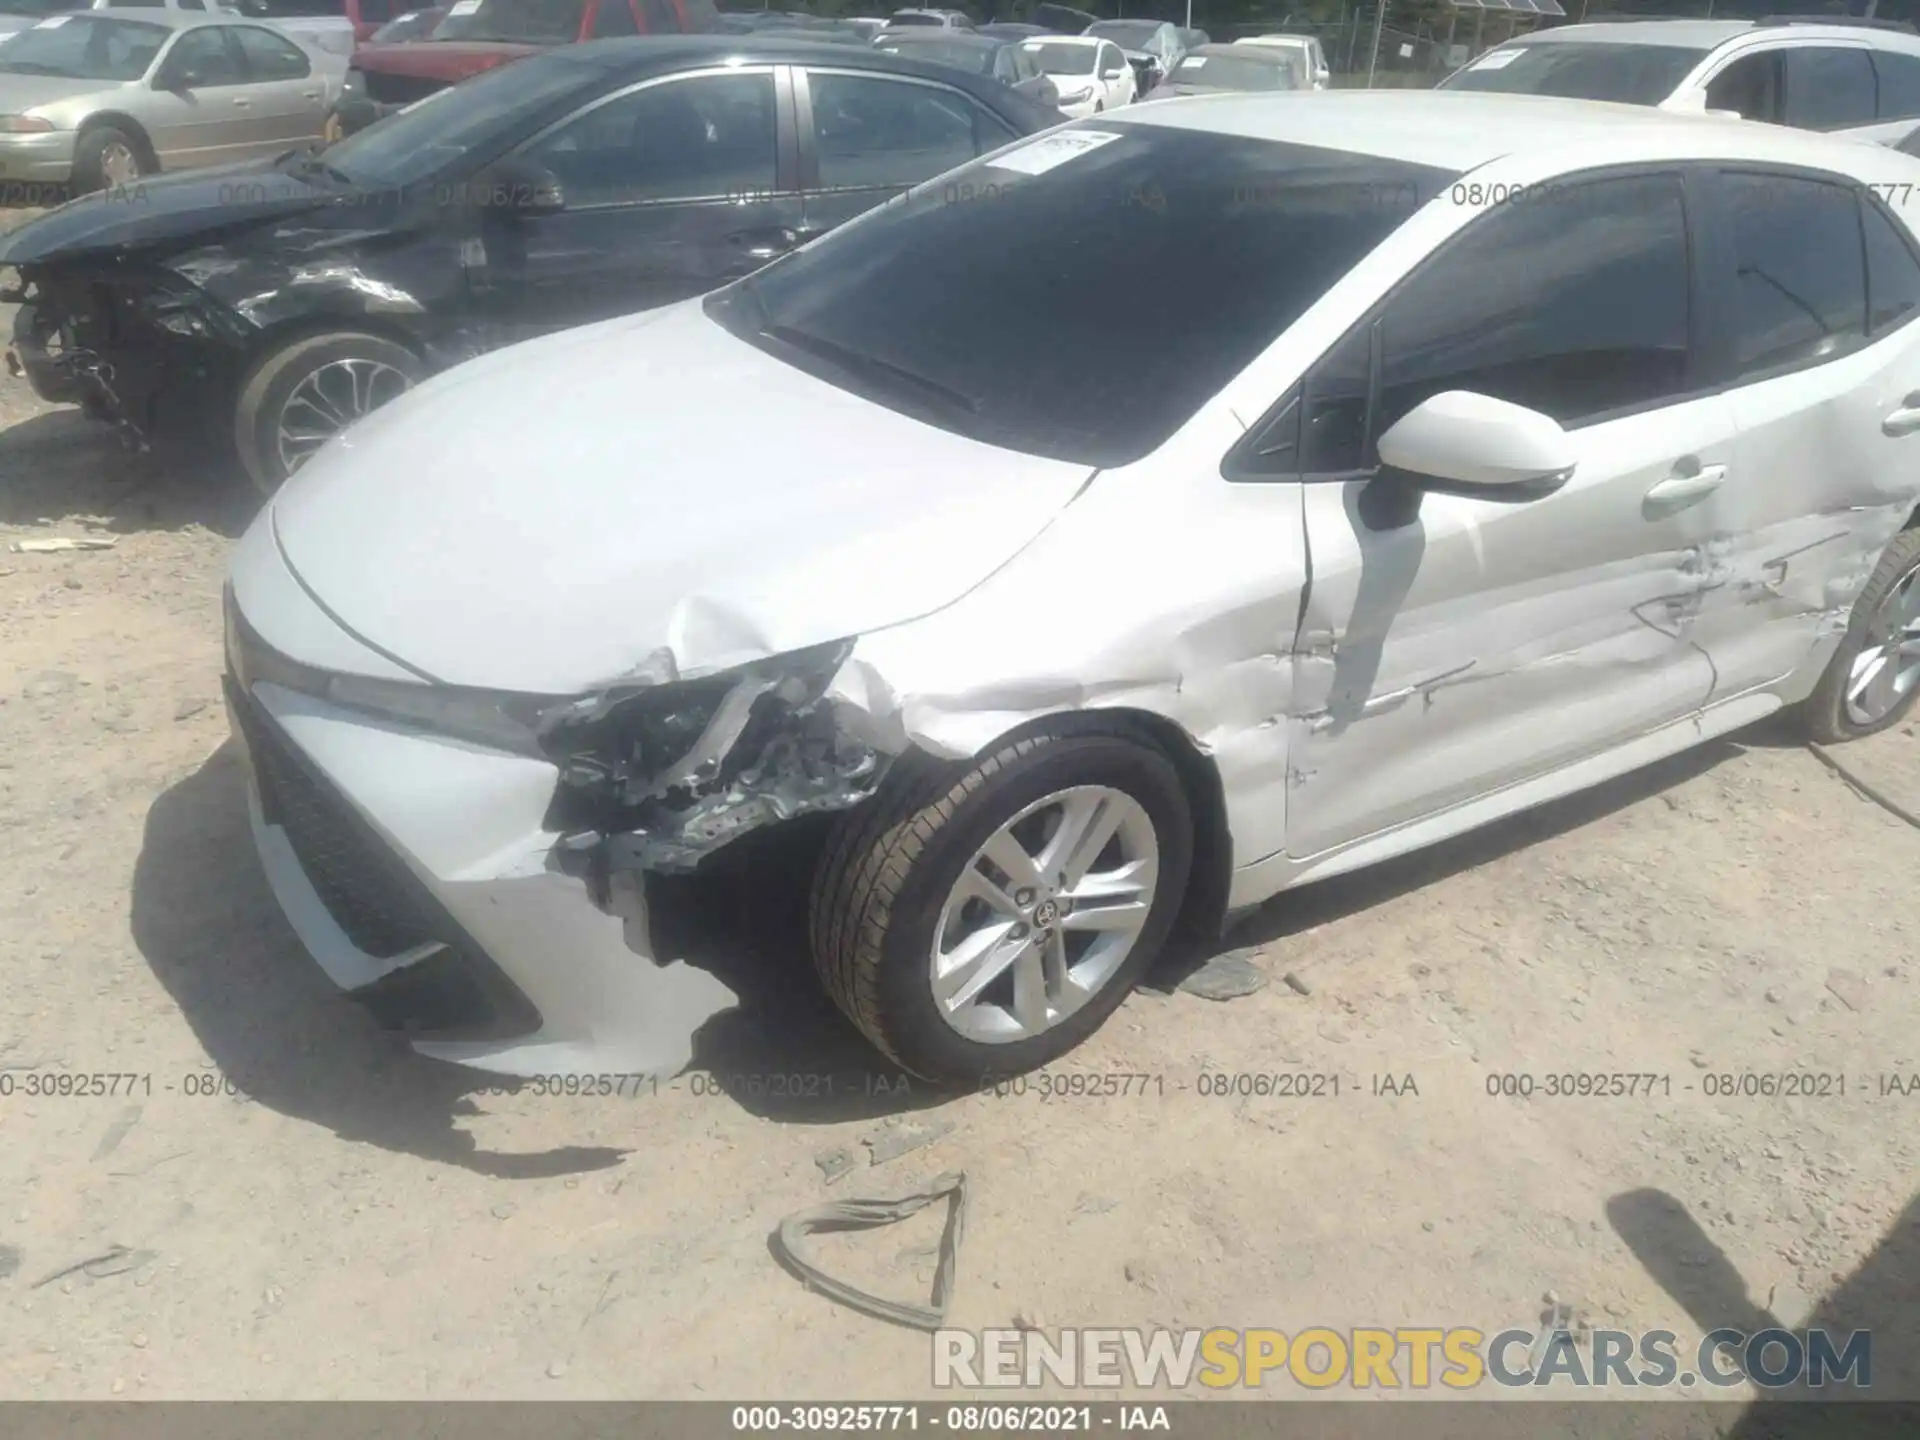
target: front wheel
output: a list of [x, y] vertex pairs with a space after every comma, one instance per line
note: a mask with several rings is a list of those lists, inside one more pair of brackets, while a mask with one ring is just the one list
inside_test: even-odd
[[114, 125], [102, 124], [85, 128], [76, 139], [71, 174], [71, 188], [77, 195], [133, 183], [156, 168], [148, 163], [146, 148], [138, 137]]
[[1861, 738], [1894, 726], [1910, 712], [1920, 691], [1920, 528], [1908, 528], [1891, 542], [1854, 606], [1844, 640], [1803, 709], [1804, 724], [1812, 739], [1826, 744]]
[[255, 365], [242, 387], [235, 415], [236, 450], [252, 481], [265, 494], [271, 494], [325, 443], [360, 418], [415, 386], [426, 374], [426, 366], [412, 351], [381, 337], [363, 332], [334, 332], [301, 339], [267, 352]]
[[942, 765], [913, 755], [900, 760], [874, 800], [842, 817], [815, 876], [811, 920], [814, 959], [831, 997], [877, 1048], [908, 1071], [939, 1084], [968, 1084], [987, 1076], [1012, 1076], [1046, 1064], [1083, 1042], [1116, 1009], [1161, 949], [1180, 909], [1192, 860], [1193, 824], [1186, 792], [1170, 760], [1121, 729], [1020, 739], [972, 766]]

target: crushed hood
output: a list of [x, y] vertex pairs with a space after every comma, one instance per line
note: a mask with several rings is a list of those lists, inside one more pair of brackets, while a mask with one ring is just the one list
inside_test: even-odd
[[[339, 195], [258, 162], [141, 179], [136, 199], [106, 191], [75, 199], [0, 236], [0, 264], [21, 265], [117, 251], [165, 247], [239, 229], [325, 206]], [[245, 176], [246, 184], [235, 186], [236, 176]]]
[[659, 666], [663, 650], [681, 675], [715, 670], [912, 620], [955, 601], [1028, 544], [1091, 478], [1086, 466], [1003, 451], [905, 417], [790, 367], [728, 333], [692, 301], [507, 348], [454, 368], [365, 420], [310, 460], [257, 523], [273, 525], [284, 557], [310, 593], [355, 635], [443, 683], [526, 692], [575, 694]]

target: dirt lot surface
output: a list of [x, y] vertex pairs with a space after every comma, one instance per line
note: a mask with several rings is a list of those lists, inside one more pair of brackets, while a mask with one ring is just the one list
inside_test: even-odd
[[[1779, 730], [1750, 734], [1383, 870], [1282, 899], [1236, 937], [1269, 983], [1241, 999], [1141, 993], [1055, 1076], [1131, 1076], [1130, 1094], [936, 1096], [893, 1079], [816, 992], [802, 949], [803, 846], [774, 851], [754, 882], [722, 875], [677, 896], [694, 947], [746, 997], [701, 1037], [695, 1072], [638, 1098], [488, 1094], [486, 1079], [416, 1058], [330, 989], [282, 921], [253, 857], [218, 687], [221, 568], [252, 502], [219, 475], [140, 472], [102, 430], [0, 378], [0, 1064], [16, 1082], [0, 1113], [0, 1397], [906, 1397], [932, 1394], [927, 1337], [866, 1319], [804, 1290], [770, 1258], [768, 1236], [784, 1213], [828, 1198], [901, 1194], [942, 1171], [965, 1170], [974, 1195], [953, 1320], [958, 1325], [1534, 1325], [1555, 1301], [1595, 1326], [1758, 1329], [1764, 1319], [1876, 1328], [1875, 1389], [1913, 1394], [1920, 1213], [1913, 1196], [1919, 1099], [1880, 1094], [1878, 1076], [1920, 1074], [1920, 924], [1912, 909], [1920, 836]], [[925, 1294], [938, 1214], [834, 1245], [826, 1253], [893, 1294]], [[1629, 1071], [1662, 1077], [1633, 1098], [1494, 1098], [1490, 1076]], [[1920, 749], [1912, 726], [1837, 754], [1871, 784], [1920, 812]], [[1786, 1071], [1844, 1075], [1844, 1097], [1708, 1096], [1711, 1075]], [[1204, 1095], [1201, 1075], [1337, 1075], [1339, 1096]], [[133, 1095], [26, 1098], [21, 1078], [52, 1071], [149, 1077]], [[44, 534], [114, 536], [114, 549], [12, 554], [6, 543]], [[945, 1127], [932, 1141], [876, 1165], [866, 1141]], [[821, 1158], [840, 1147], [856, 1169], [829, 1185]]]

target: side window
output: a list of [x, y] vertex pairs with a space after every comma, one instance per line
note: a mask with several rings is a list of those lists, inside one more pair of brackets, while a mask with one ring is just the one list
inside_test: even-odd
[[593, 38], [610, 38], [634, 35], [639, 32], [629, 0], [600, 0], [595, 12], [591, 33]]
[[560, 178], [569, 208], [605, 204], [713, 198], [768, 193], [777, 180], [773, 79], [765, 73], [703, 76], [657, 84], [625, 94], [585, 112], [529, 146], [525, 154]]
[[184, 10], [201, 11], [205, 8], [201, 0], [178, 0], [178, 8]]
[[1570, 427], [1617, 410], [1679, 396], [1688, 384], [1690, 301], [1689, 245], [1682, 189], [1677, 177], [1654, 174], [1581, 183], [1541, 203], [1509, 206], [1471, 226], [1389, 300], [1382, 318], [1381, 394], [1369, 435], [1374, 439], [1414, 407], [1442, 390], [1469, 390], [1533, 408]]
[[949, 170], [1005, 143], [1014, 136], [968, 98], [943, 88], [887, 78], [813, 72], [808, 78], [821, 189], [907, 187]]
[[1861, 208], [1866, 253], [1869, 312], [1869, 334], [1876, 337], [1905, 323], [1920, 307], [1920, 261], [1916, 260], [1911, 242], [1900, 233], [1901, 227], [1876, 206], [1863, 202]]
[[679, 33], [681, 26], [679, 17], [670, 0], [640, 0], [641, 13], [647, 34], [670, 34]]
[[1878, 92], [1877, 118], [1882, 121], [1920, 118], [1920, 56], [1903, 52], [1875, 51], [1872, 55], [1872, 63], [1877, 76]]
[[1729, 173], [1722, 176], [1733, 255], [1735, 361], [1740, 379], [1838, 354], [1856, 344], [1865, 334], [1866, 288], [1858, 201], [1852, 191], [1837, 185], [1774, 175]]
[[1865, 49], [1815, 45], [1790, 47], [1784, 52], [1785, 86], [1784, 123], [1809, 130], [1828, 130], [1873, 124], [1876, 112], [1874, 67]]
[[232, 33], [237, 41], [250, 79], [257, 82], [306, 78], [311, 73], [311, 66], [305, 53], [284, 37], [258, 27], [234, 27]]
[[1709, 82], [1706, 94], [1706, 105], [1710, 109], [1734, 112], [1749, 120], [1777, 123], [1780, 119], [1780, 51], [1767, 50], [1735, 60]]
[[1299, 471], [1306, 474], [1328, 475], [1361, 470], [1372, 463], [1368, 445], [1367, 407], [1369, 396], [1373, 323], [1368, 321], [1349, 334], [1316, 367], [1305, 388], [1305, 407], [1301, 426]]
[[228, 40], [230, 27], [216, 25], [192, 30], [179, 37], [166, 63], [168, 80], [183, 82], [191, 88], [209, 88], [245, 83], [245, 77]]

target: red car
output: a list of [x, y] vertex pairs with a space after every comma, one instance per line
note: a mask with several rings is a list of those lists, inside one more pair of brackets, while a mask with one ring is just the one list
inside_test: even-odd
[[[361, 44], [354, 53], [344, 102], [329, 125], [329, 138], [348, 133], [391, 109], [411, 103], [466, 78], [544, 48], [586, 40], [650, 34], [705, 33], [719, 28], [719, 14], [712, 0], [454, 0], [429, 37], [393, 44]], [[376, 0], [341, 0], [348, 4], [380, 3]]]

